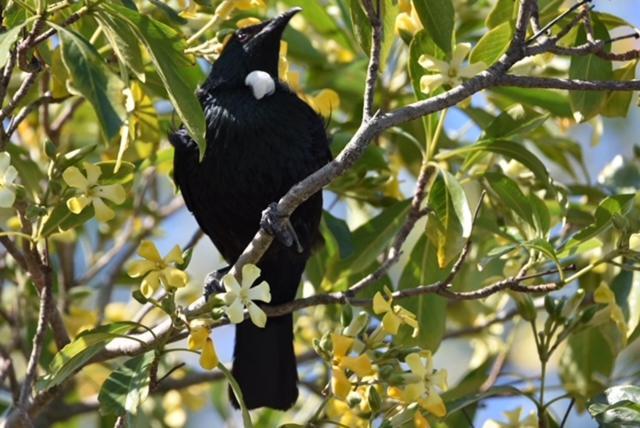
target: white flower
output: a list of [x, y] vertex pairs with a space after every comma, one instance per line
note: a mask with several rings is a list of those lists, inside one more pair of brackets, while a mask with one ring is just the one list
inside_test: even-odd
[[450, 63], [425, 54], [421, 55], [418, 61], [421, 66], [428, 70], [436, 71], [438, 73], [423, 75], [420, 80], [420, 88], [423, 93], [430, 93], [442, 85], [456, 86], [462, 82], [462, 78], [471, 78], [487, 67], [484, 63], [479, 62], [463, 67], [464, 60], [470, 51], [472, 46], [468, 43], [461, 43], [456, 45], [452, 53]]
[[66, 169], [62, 174], [63, 178], [67, 185], [78, 190], [80, 194], [67, 200], [67, 206], [72, 213], [77, 214], [83, 211], [85, 207], [91, 203], [94, 208], [96, 218], [102, 222], [106, 222], [112, 219], [115, 215], [114, 211], [106, 205], [103, 199], [107, 199], [118, 205], [123, 203], [127, 197], [124, 188], [119, 184], [99, 185], [99, 178], [102, 172], [99, 166], [91, 164], [85, 162], [83, 165], [86, 172], [86, 177], [77, 167], [73, 166]]
[[223, 296], [226, 306], [224, 310], [232, 323], [238, 323], [242, 322], [244, 318], [243, 311], [247, 308], [252, 322], [257, 326], [265, 327], [267, 318], [265, 312], [256, 305], [253, 301], [262, 301], [267, 303], [271, 301], [271, 296], [268, 283], [263, 281], [252, 288], [253, 283], [257, 280], [260, 275], [261, 270], [255, 265], [251, 264], [245, 264], [242, 269], [242, 283], [240, 285], [233, 274], [228, 274], [223, 277], [222, 281], [227, 291]]
[[15, 188], [14, 181], [17, 176], [17, 171], [14, 166], [10, 165], [11, 158], [8, 152], [0, 152], [0, 207], [5, 208], [11, 207], [15, 201]]
[[245, 79], [245, 85], [251, 87], [254, 97], [259, 100], [263, 98], [266, 95], [272, 95], [275, 91], [275, 84], [274, 80], [268, 73], [259, 70], [255, 70], [248, 74]]

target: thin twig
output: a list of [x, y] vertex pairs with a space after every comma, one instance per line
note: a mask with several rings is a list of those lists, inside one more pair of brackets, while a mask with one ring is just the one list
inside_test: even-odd
[[381, 5], [379, 0], [376, 0], [377, 8], [373, 3], [374, 0], [364, 0], [363, 3], [372, 28], [371, 44], [370, 53], [370, 58], [367, 71], [363, 109], [363, 121], [369, 121], [373, 115], [375, 91], [380, 63], [381, 50], [383, 38], [383, 27], [381, 19]]

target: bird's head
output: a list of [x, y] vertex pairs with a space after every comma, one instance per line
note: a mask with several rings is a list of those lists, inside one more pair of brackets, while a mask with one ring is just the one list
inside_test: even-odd
[[222, 85], [229, 86], [244, 86], [247, 75], [258, 70], [269, 74], [276, 82], [279, 78], [278, 73], [280, 43], [282, 35], [290, 19], [302, 9], [294, 8], [272, 19], [263, 22], [259, 24], [243, 28], [235, 31], [223, 49], [219, 57], [214, 63], [204, 88], [211, 88]]

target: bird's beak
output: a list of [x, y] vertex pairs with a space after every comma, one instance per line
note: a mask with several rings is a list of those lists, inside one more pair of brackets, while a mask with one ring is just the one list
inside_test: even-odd
[[252, 49], [259, 47], [261, 45], [267, 45], [271, 41], [280, 40], [285, 29], [292, 17], [302, 10], [300, 7], [295, 7], [266, 22], [266, 25], [251, 39], [247, 45], [247, 48]]

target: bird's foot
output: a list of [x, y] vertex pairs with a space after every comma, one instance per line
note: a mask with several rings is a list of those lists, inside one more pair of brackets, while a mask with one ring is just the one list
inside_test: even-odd
[[278, 210], [278, 205], [274, 202], [266, 209], [262, 213], [260, 225], [266, 232], [275, 237], [285, 246], [289, 247], [295, 244], [296, 248], [299, 253], [303, 253], [303, 248], [299, 240], [295, 230], [289, 218], [289, 216], [282, 213]]
[[203, 290], [203, 295], [206, 301], [212, 295], [222, 293], [226, 291], [221, 281], [224, 275], [230, 270], [230, 266], [208, 273], [205, 278]]

